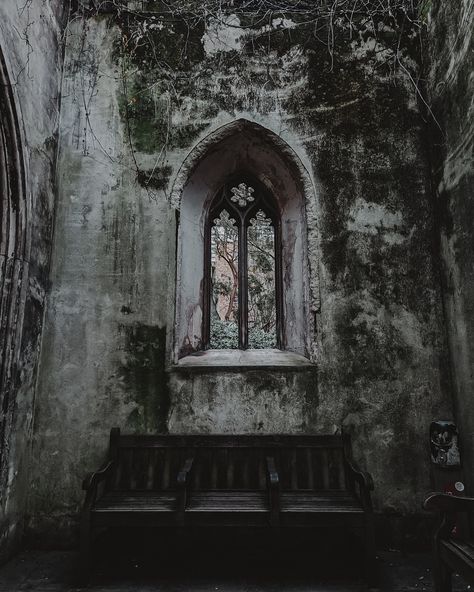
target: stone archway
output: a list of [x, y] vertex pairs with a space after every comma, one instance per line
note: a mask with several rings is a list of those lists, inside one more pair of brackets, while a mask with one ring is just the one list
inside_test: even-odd
[[319, 279], [314, 254], [318, 248], [313, 245], [316, 233], [315, 208], [316, 196], [311, 177], [294, 150], [278, 135], [259, 124], [243, 119], [239, 119], [217, 129], [200, 142], [188, 155], [177, 175], [171, 194], [172, 205], [181, 212], [178, 233], [176, 315], [174, 349], [174, 360], [202, 349], [203, 294], [203, 235], [207, 204], [228, 175], [237, 171], [245, 171], [264, 185], [279, 201], [282, 223], [282, 238], [287, 256], [283, 261], [284, 301], [287, 340], [284, 349], [310, 357], [313, 347], [311, 313], [319, 310]]
[[14, 420], [15, 396], [18, 384], [18, 363], [21, 346], [25, 298], [28, 274], [29, 247], [28, 205], [25, 187], [25, 174], [21, 143], [21, 137], [13, 90], [10, 82], [4, 57], [0, 48], [0, 204], [1, 210], [0, 225], [0, 492], [0, 501], [3, 505], [8, 494], [8, 473], [12, 425]]
[[273, 149], [283, 156], [293, 170], [293, 172], [303, 186], [304, 192], [308, 198], [314, 195], [315, 191], [312, 179], [308, 171], [295, 151], [284, 139], [269, 129], [261, 125], [243, 118], [241, 118], [218, 128], [209, 134], [195, 146], [187, 156], [179, 170], [173, 185], [171, 195], [171, 202], [174, 207], [179, 209], [184, 189], [193, 171], [205, 155], [217, 147], [219, 143], [239, 134], [250, 134], [265, 139], [271, 145]]

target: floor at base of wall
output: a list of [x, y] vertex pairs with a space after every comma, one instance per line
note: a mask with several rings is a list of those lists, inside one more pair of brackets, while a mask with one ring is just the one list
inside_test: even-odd
[[[361, 577], [354, 573], [351, 565], [345, 570], [328, 575], [326, 569], [320, 567], [316, 557], [309, 565], [302, 565], [300, 556], [296, 561], [290, 555], [283, 564], [280, 557], [274, 566], [268, 558], [257, 566], [254, 558], [249, 562], [247, 556], [235, 555], [232, 565], [221, 562], [219, 557], [198, 557], [192, 562], [187, 556], [181, 564], [176, 557], [170, 562], [168, 556], [157, 560], [153, 569], [141, 558], [130, 556], [125, 562], [122, 557], [117, 563], [108, 558], [98, 562], [87, 590], [93, 592], [308, 592], [359, 592], [367, 589]], [[78, 592], [84, 589], [75, 584], [78, 557], [77, 553], [70, 551], [24, 551], [0, 569], [0, 592]], [[416, 553], [404, 556], [394, 550], [379, 554], [377, 559], [380, 578], [378, 590], [385, 592], [432, 592], [430, 558], [428, 554]], [[453, 576], [453, 592], [469, 590], [468, 586], [457, 576]]]

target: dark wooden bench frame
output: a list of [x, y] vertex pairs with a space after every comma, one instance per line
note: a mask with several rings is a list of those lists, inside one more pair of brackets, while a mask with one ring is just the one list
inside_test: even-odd
[[[90, 569], [93, 537], [95, 527], [133, 526], [169, 526], [184, 530], [188, 525], [188, 507], [193, 494], [190, 484], [193, 472], [199, 460], [199, 448], [236, 447], [268, 449], [273, 447], [283, 449], [295, 446], [338, 449], [343, 456], [343, 469], [347, 490], [359, 506], [358, 513], [354, 514], [349, 510], [334, 508], [322, 511], [301, 514], [301, 519], [294, 514], [289, 516], [282, 509], [281, 476], [278, 472], [275, 460], [270, 454], [265, 457], [266, 481], [266, 490], [268, 497], [268, 515], [264, 525], [274, 529], [288, 527], [332, 527], [355, 528], [364, 530], [365, 548], [365, 569], [368, 583], [373, 586], [376, 580], [375, 569], [375, 549], [373, 515], [371, 492], [374, 487], [371, 475], [359, 469], [351, 456], [350, 436], [292, 435], [259, 436], [243, 435], [214, 435], [192, 436], [187, 435], [143, 436], [121, 435], [119, 428], [112, 428], [110, 435], [109, 458], [100, 469], [88, 475], [82, 485], [86, 492], [81, 521], [80, 537], [81, 581], [88, 581]], [[113, 513], [101, 515], [99, 521], [94, 518], [94, 510], [97, 503], [110, 487], [119, 458], [120, 447], [139, 448], [164, 446], [196, 450], [195, 454], [186, 458], [177, 474], [174, 492], [176, 510], [165, 515], [135, 511], [118, 516]], [[231, 517], [231, 526], [241, 526], [249, 525], [237, 510]], [[208, 526], [205, 515], [197, 526]], [[219, 525], [219, 515], [212, 521], [212, 526]]]
[[458, 515], [464, 513], [474, 513], [474, 498], [457, 496], [439, 493], [433, 493], [423, 502], [426, 510], [438, 512], [438, 518], [433, 537], [433, 556], [434, 566], [433, 573], [436, 592], [452, 592], [452, 573], [458, 573], [470, 584], [474, 584], [474, 541], [468, 542], [452, 535], [453, 528], [456, 524]]

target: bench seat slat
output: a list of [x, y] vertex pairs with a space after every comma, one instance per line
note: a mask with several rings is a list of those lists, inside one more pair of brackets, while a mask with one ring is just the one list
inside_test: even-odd
[[202, 492], [198, 491], [193, 493], [190, 498], [189, 505], [186, 511], [190, 513], [197, 512], [269, 512], [268, 496], [263, 492], [250, 492], [244, 491], [236, 492], [216, 491]]
[[474, 543], [471, 541], [461, 541], [453, 539], [450, 539], [441, 541], [441, 550], [443, 554], [447, 553], [458, 558], [468, 565], [470, 570], [474, 573]]
[[449, 539], [449, 546], [454, 550], [474, 560], [474, 541], [464, 541], [453, 539]]
[[116, 491], [106, 494], [96, 502], [93, 512], [96, 513], [119, 512], [143, 511], [158, 512], [172, 512], [176, 511], [176, 494], [172, 492], [161, 493], [159, 492], [119, 492]]
[[357, 499], [344, 491], [345, 495], [339, 494], [332, 496], [325, 492], [321, 492], [321, 494], [300, 494], [300, 492], [282, 492], [280, 497], [281, 509], [282, 512], [333, 512], [356, 513], [363, 514], [363, 510]]

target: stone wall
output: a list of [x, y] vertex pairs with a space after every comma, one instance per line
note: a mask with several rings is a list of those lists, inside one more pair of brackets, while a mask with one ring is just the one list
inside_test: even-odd
[[[36, 408], [30, 526], [34, 534], [70, 534], [81, 500], [80, 480], [104, 458], [110, 426], [141, 433], [161, 431], [256, 432], [351, 431], [357, 460], [375, 476], [377, 510], [407, 514], [418, 512], [424, 493], [430, 489], [428, 427], [432, 418], [451, 417], [449, 378], [433, 236], [434, 217], [417, 91], [413, 84], [419, 68], [417, 36], [405, 23], [405, 34], [400, 40], [394, 22], [376, 22], [376, 38], [370, 20], [361, 20], [352, 32], [343, 22], [334, 24], [335, 45], [331, 50], [314, 35], [314, 23], [303, 25], [295, 14], [251, 26], [244, 15], [230, 14], [222, 21], [197, 22], [191, 28], [185, 17], [169, 18], [158, 13], [144, 18], [105, 14], [72, 18], [68, 32], [63, 94], [55, 242]], [[307, 353], [315, 363], [308, 368], [179, 371], [173, 367], [173, 356], [179, 211], [171, 190], [188, 153], [209, 135], [240, 118], [252, 122], [279, 136], [301, 160], [316, 190], [305, 206], [313, 221], [305, 237], [311, 270], [318, 270], [320, 308], [312, 311], [314, 350]], [[317, 34], [327, 40], [328, 29]]]
[[474, 2], [469, 0], [453, 3], [445, 3], [438, 1], [429, 3], [427, 73], [427, 80], [430, 102], [432, 109], [430, 142], [432, 157], [433, 189], [440, 235], [439, 248], [442, 267], [444, 302], [447, 324], [453, 380], [454, 405], [460, 430], [465, 477], [471, 495], [474, 487], [474, 399], [472, 395], [474, 388], [474, 268], [473, 264], [474, 236], [474, 202], [473, 197], [474, 175]]
[[[2, 437], [2, 464], [0, 471], [1, 508], [0, 513], [0, 562], [8, 557], [17, 546], [22, 536], [28, 489], [31, 438], [33, 427], [36, 376], [46, 293], [49, 287], [48, 280], [55, 198], [55, 169], [62, 62], [61, 31], [64, 13], [62, 0], [46, 0], [42, 2], [3, 0], [0, 4], [0, 47], [11, 92], [11, 103], [18, 120], [18, 141], [24, 166], [18, 177], [24, 177], [25, 189], [23, 197], [13, 196], [17, 217], [24, 216], [26, 223], [22, 237], [24, 245], [14, 253], [21, 258], [22, 275], [16, 276], [10, 290], [20, 295], [20, 302], [16, 309], [15, 327], [20, 329], [3, 354], [12, 358], [15, 362], [8, 368], [10, 388], [4, 392], [3, 409], [0, 421]], [[7, 331], [10, 326], [2, 324], [2, 344]], [[8, 258], [9, 253], [0, 253], [2, 261]], [[21, 285], [14, 284], [21, 277]], [[2, 215], [8, 216], [8, 211], [2, 211]], [[2, 262], [2, 274], [5, 269]]]

